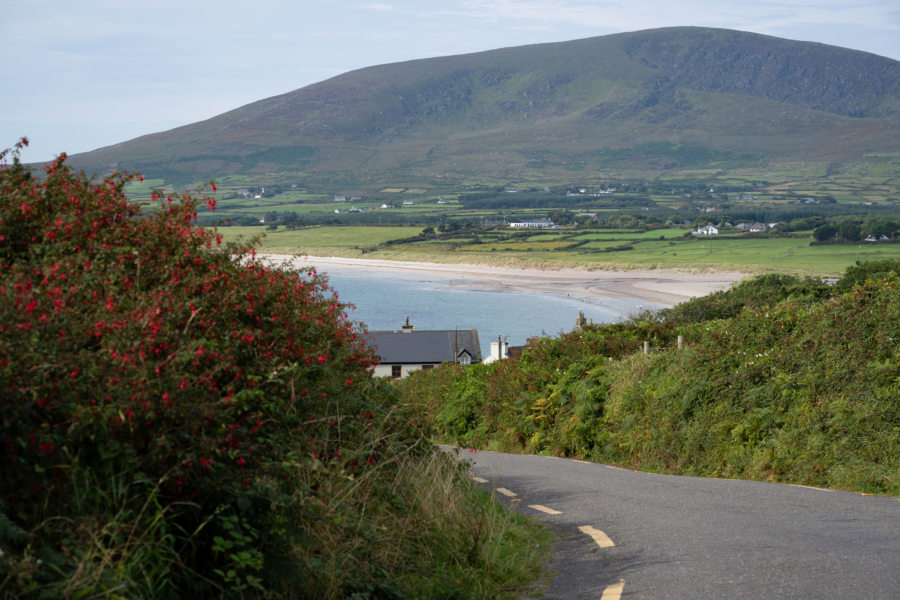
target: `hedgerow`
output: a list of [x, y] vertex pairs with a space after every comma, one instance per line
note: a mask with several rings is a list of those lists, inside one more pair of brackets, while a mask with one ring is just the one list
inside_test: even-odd
[[[678, 332], [673, 323], [645, 320], [634, 323], [591, 326], [556, 337], [531, 340], [519, 358], [468, 367], [445, 366], [438, 370], [415, 372], [398, 385], [406, 400], [419, 405], [440, 437], [445, 441], [473, 448], [492, 447], [505, 450], [550, 451], [565, 456], [589, 456], [594, 443], [592, 428], [599, 410], [593, 401], [592, 383], [574, 394], [556, 392], [596, 372], [611, 361], [636, 352], [646, 340], [654, 347], [675, 345]], [[556, 425], [561, 423], [566, 424], [561, 430]]]
[[[314, 272], [290, 272], [268, 267], [256, 259], [251, 244], [224, 244], [217, 232], [195, 226], [197, 206], [215, 207], [213, 196], [186, 193], [177, 199], [155, 191], [152, 206], [138, 206], [124, 197], [123, 186], [139, 175], [117, 174], [96, 182], [71, 170], [60, 155], [39, 178], [19, 163], [17, 152], [3, 152], [0, 193], [0, 589], [4, 597], [65, 598], [177, 598], [181, 597], [404, 598], [437, 585], [446, 597], [467, 597], [490, 583], [483, 550], [490, 544], [456, 533], [492, 517], [491, 508], [475, 504], [463, 470], [428, 443], [425, 425], [399, 403], [389, 386], [370, 377], [374, 358], [326, 280]], [[443, 480], [441, 501], [423, 502], [422, 480]], [[444, 575], [437, 584], [433, 578], [437, 562]]]
[[[858, 276], [845, 293], [810, 280], [768, 276], [743, 283], [736, 288], [665, 312], [662, 324], [653, 320], [601, 326], [531, 343], [519, 357], [470, 369], [417, 373], [400, 385], [409, 401], [418, 400], [431, 418], [439, 439], [470, 446], [578, 457], [671, 473], [795, 482], [869, 492], [900, 494], [900, 351], [900, 281], [894, 264], [878, 264], [851, 269], [849, 273], [876, 273], [877, 280]], [[674, 338], [681, 334], [687, 345], [676, 351]], [[640, 349], [644, 340], [654, 349], [646, 356]]]

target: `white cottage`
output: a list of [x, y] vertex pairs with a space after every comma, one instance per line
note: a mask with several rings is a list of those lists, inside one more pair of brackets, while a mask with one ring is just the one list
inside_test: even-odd
[[444, 363], [463, 364], [472, 364], [481, 362], [480, 344], [477, 329], [431, 330], [418, 331], [409, 322], [408, 318], [400, 330], [369, 331], [366, 337], [366, 344], [373, 348], [380, 361], [375, 368], [374, 375], [380, 377], [403, 378], [413, 371], [420, 369], [432, 369]]

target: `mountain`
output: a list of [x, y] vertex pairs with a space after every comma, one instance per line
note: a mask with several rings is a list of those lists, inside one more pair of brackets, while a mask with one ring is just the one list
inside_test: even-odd
[[808, 161], [831, 164], [859, 160], [867, 152], [900, 152], [900, 61], [837, 47], [722, 29], [676, 27], [389, 64], [353, 71], [285, 94], [261, 100], [204, 121], [73, 156], [70, 162], [88, 171], [135, 170], [179, 184], [232, 174], [282, 173], [312, 180], [463, 180], [468, 178], [534, 180], [619, 173], [653, 173], [692, 168], [759, 168], [773, 163]]

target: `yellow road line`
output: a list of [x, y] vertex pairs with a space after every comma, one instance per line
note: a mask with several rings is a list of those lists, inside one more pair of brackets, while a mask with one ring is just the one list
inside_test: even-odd
[[496, 488], [496, 491], [508, 497], [513, 497], [517, 495], [516, 493], [509, 490], [501, 487], [502, 488]]
[[836, 490], [824, 488], [812, 486], [796, 484], [786, 484], [792, 487], [795, 487], [820, 491], [829, 492], [833, 492]]
[[485, 484], [483, 483], [488, 483], [488, 480], [480, 477], [476, 477], [474, 475], [471, 479], [475, 482]]
[[588, 525], [589, 526], [582, 526], [578, 527], [579, 531], [591, 537], [599, 547], [606, 548], [615, 546], [612, 540], [602, 531], [593, 527]]
[[602, 592], [601, 600], [619, 600], [621, 597], [624, 588], [625, 582], [624, 578], [617, 583], [609, 586]]
[[561, 512], [541, 505], [529, 505], [529, 508], [531, 508], [550, 515], [555, 515], [562, 514]]

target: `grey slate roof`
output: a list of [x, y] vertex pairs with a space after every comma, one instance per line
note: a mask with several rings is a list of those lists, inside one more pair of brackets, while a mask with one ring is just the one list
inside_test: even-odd
[[415, 330], [407, 332], [399, 331], [369, 331], [366, 340], [367, 345], [375, 347], [382, 364], [420, 364], [450, 362], [455, 362], [464, 351], [469, 354], [472, 363], [481, 362], [480, 344], [477, 329], [467, 330]]

